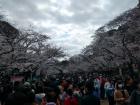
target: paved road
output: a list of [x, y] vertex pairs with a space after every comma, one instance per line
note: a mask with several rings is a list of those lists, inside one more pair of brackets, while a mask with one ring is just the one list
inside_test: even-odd
[[109, 105], [107, 101], [108, 100], [102, 100], [101, 103], [101, 105]]

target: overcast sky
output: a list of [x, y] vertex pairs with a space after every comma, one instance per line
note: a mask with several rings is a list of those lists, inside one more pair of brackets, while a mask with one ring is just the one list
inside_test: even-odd
[[37, 30], [38, 30], [43, 33], [47, 33], [51, 38], [51, 42], [58, 46], [62, 46], [65, 51], [66, 52], [71, 55], [78, 54], [81, 50], [83, 48], [91, 42], [91, 36], [94, 35], [94, 31], [98, 28], [106, 23], [112, 19], [116, 16], [125, 11], [136, 6], [137, 2], [137, 0], [0, 0], [0, 5], [1, 9], [5, 12], [3, 12], [7, 17], [7, 19], [10, 23], [15, 24], [19, 27], [27, 27], [31, 25]]

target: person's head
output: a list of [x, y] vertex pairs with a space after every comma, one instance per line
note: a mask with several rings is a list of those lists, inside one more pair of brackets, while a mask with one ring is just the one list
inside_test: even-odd
[[16, 81], [14, 84], [14, 90], [17, 91], [20, 86], [20, 82]]
[[114, 81], [112, 80], [109, 82], [112, 84], [114, 84]]
[[37, 82], [36, 85], [36, 87], [42, 87], [42, 83], [41, 82]]
[[106, 78], [107, 83], [108, 82], [111, 82], [111, 79], [110, 78]]
[[73, 90], [71, 89], [69, 89], [65, 92], [70, 96], [74, 95], [73, 94]]
[[56, 102], [57, 100], [57, 94], [54, 88], [50, 87], [49, 86], [46, 90], [46, 96], [47, 102]]
[[120, 82], [116, 84], [116, 89], [119, 90], [123, 89], [123, 84]]
[[37, 82], [36, 85], [36, 89], [37, 91], [35, 92], [39, 93], [43, 93], [43, 84], [41, 82]]
[[23, 86], [25, 91], [27, 91], [31, 90], [31, 86], [29, 82], [25, 82]]

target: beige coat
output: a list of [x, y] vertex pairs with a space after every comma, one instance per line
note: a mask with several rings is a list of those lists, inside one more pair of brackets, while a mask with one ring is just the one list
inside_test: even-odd
[[121, 90], [115, 90], [114, 95], [114, 99], [116, 103], [116, 105], [123, 105], [127, 100], [128, 102], [129, 94], [127, 90], [124, 90], [125, 96], [124, 98], [122, 91], [121, 93]]

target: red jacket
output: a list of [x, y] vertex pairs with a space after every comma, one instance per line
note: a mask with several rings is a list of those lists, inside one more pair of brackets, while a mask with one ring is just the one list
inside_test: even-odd
[[78, 105], [78, 101], [77, 97], [73, 97], [67, 96], [64, 101], [64, 105]]

